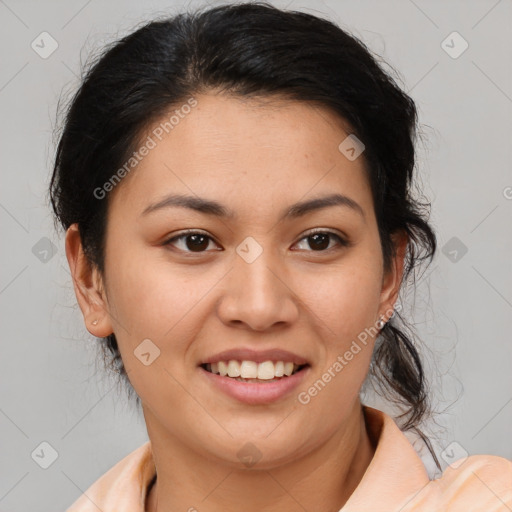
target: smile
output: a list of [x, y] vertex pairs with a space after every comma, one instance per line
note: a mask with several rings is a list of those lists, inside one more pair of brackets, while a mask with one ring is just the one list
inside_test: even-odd
[[258, 362], [248, 359], [227, 359], [199, 365], [200, 378], [205, 380], [206, 389], [210, 392], [219, 393], [237, 402], [253, 406], [260, 405], [266, 405], [283, 400], [297, 400], [297, 389], [302, 386], [304, 382], [308, 377], [312, 367], [308, 364], [301, 364], [280, 360], [275, 361], [265, 360]]
[[248, 360], [236, 361], [238, 360], [230, 360], [228, 361], [220, 361], [212, 363], [203, 364], [203, 368], [210, 373], [229, 377], [241, 382], [273, 382], [282, 378], [290, 377], [307, 365], [299, 365], [289, 361], [272, 361], [270, 360], [258, 363], [254, 361]]

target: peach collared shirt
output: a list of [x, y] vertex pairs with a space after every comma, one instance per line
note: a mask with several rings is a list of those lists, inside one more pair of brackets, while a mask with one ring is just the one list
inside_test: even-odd
[[[369, 435], [374, 442], [376, 447], [374, 455], [358, 486], [339, 512], [512, 512], [512, 461], [498, 456], [475, 455], [451, 464], [438, 479], [430, 480], [424, 464], [409, 441], [390, 416], [374, 408], [363, 406]], [[103, 512], [145, 512], [145, 501], [149, 486], [156, 473], [151, 450], [151, 442], [148, 441], [122, 459], [88, 488], [66, 512], [97, 512], [98, 508]]]

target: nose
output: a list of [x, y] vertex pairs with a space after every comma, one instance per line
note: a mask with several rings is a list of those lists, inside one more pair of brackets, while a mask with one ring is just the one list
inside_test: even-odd
[[217, 313], [219, 317], [226, 325], [244, 327], [257, 331], [263, 331], [291, 324], [297, 320], [299, 313], [299, 307], [298, 298], [294, 292], [291, 280], [279, 262], [266, 256], [268, 251], [264, 251], [256, 260], [249, 263], [239, 256], [235, 258], [234, 267], [225, 278], [224, 292], [217, 306]]

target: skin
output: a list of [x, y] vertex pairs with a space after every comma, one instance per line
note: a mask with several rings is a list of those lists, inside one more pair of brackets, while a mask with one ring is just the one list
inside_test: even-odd
[[[395, 237], [397, 251], [390, 271], [385, 273], [370, 187], [364, 172], [364, 154], [351, 162], [337, 148], [351, 131], [333, 112], [310, 104], [283, 100], [263, 103], [210, 93], [196, 96], [198, 103], [110, 194], [104, 277], [85, 259], [76, 225], [70, 227], [66, 236], [66, 252], [74, 280], [76, 294], [88, 331], [99, 338], [115, 332], [130, 381], [141, 400], [158, 476], [145, 504], [147, 512], [196, 509], [200, 511], [338, 511], [357, 486], [373, 456], [375, 447], [367, 432], [358, 392], [368, 372], [375, 336], [306, 406], [297, 401], [297, 393], [309, 389], [363, 331], [373, 326], [382, 315], [386, 321], [396, 301], [402, 277], [406, 236]], [[241, 346], [260, 350], [278, 348], [297, 353], [309, 361], [308, 376], [298, 389], [274, 403], [254, 406], [239, 402], [208, 385], [197, 367], [206, 356]], [[172, 192], [213, 199], [235, 212], [235, 217], [223, 219], [181, 207], [164, 208], [143, 216], [140, 212]], [[345, 206], [330, 206], [294, 219], [279, 221], [280, 213], [293, 203], [334, 193], [346, 194], [361, 206], [364, 216]], [[186, 237], [167, 246], [163, 243], [186, 229], [199, 230], [208, 235], [201, 252], [192, 251]], [[316, 227], [349, 238], [351, 245], [344, 248], [334, 236], [326, 240], [327, 249], [317, 250], [307, 235]], [[256, 260], [249, 264], [235, 252], [238, 245], [250, 235], [264, 250]], [[160, 350], [160, 356], [145, 367], [133, 352], [148, 337]], [[257, 447], [262, 459], [248, 469], [236, 454], [248, 441]]]

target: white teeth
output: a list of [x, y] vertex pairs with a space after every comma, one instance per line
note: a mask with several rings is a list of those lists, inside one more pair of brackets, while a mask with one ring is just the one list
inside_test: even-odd
[[261, 363], [245, 360], [240, 362], [236, 360], [231, 360], [227, 361], [220, 361], [216, 363], [211, 363], [209, 366], [211, 373], [218, 374], [222, 376], [228, 376], [232, 378], [271, 380], [275, 378], [280, 378], [286, 376], [290, 376], [300, 367], [292, 362], [279, 361], [275, 362], [269, 360]]
[[258, 376], [258, 363], [251, 361], [242, 361], [242, 362], [240, 366], [240, 376], [243, 378], [257, 378]]
[[294, 364], [291, 362], [287, 362], [285, 363], [284, 364], [284, 374], [288, 376], [290, 376], [292, 373], [294, 368]]
[[222, 376], [226, 376], [227, 374], [227, 365], [225, 362], [221, 361], [219, 361], [218, 364], [218, 370], [220, 375]]
[[258, 365], [257, 378], [263, 380], [269, 380], [274, 378], [275, 376], [274, 365], [272, 361], [266, 361]]
[[234, 360], [230, 360], [228, 363], [227, 369], [227, 373], [229, 377], [237, 377], [241, 376], [241, 370], [238, 361]]

